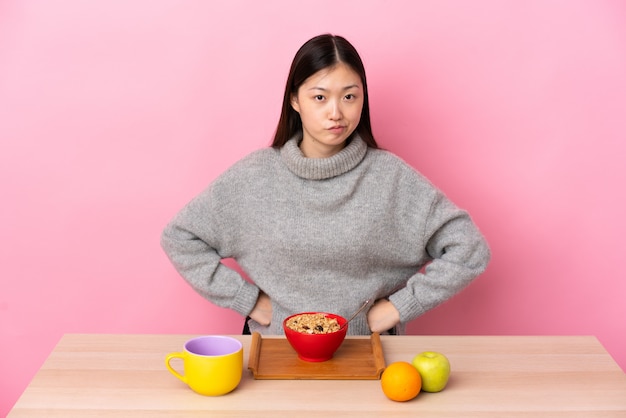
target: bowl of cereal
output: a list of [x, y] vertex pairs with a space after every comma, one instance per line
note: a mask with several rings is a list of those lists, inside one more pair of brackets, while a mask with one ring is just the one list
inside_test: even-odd
[[348, 329], [347, 320], [343, 317], [335, 314], [320, 312], [305, 312], [289, 316], [284, 320], [283, 325], [284, 331], [287, 339], [301, 360], [312, 362], [322, 362], [331, 359], [344, 340]]

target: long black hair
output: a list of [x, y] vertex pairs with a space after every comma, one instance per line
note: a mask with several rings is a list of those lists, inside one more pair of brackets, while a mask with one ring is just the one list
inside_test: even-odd
[[292, 96], [296, 94], [300, 86], [311, 76], [321, 70], [334, 67], [339, 63], [343, 63], [347, 65], [360, 76], [364, 91], [364, 101], [360, 121], [355, 131], [370, 148], [379, 148], [372, 133], [369, 110], [369, 101], [365, 70], [361, 59], [355, 48], [343, 37], [330, 34], [324, 34], [315, 37], [303, 44], [294, 57], [287, 80], [284, 95], [281, 114], [273, 141], [272, 147], [279, 148], [295, 135], [303, 131], [300, 116], [291, 106]]

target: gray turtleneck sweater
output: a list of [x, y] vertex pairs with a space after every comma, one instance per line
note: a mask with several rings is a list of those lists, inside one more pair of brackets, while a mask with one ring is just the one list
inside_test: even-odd
[[[403, 325], [453, 296], [484, 271], [490, 257], [489, 247], [466, 212], [456, 207], [426, 179], [400, 159], [387, 151], [370, 149], [356, 136], [343, 150], [330, 158], [312, 159], [303, 156], [294, 137], [282, 149], [267, 148], [254, 152], [233, 165], [180, 211], [163, 231], [161, 244], [176, 269], [198, 293], [217, 305], [248, 315], [255, 305], [260, 289], [272, 299], [273, 322], [266, 328], [251, 320], [249, 329], [265, 334], [282, 334], [282, 320], [290, 314], [307, 311], [323, 311], [348, 316], [368, 298], [388, 298], [398, 310]], [[365, 313], [361, 313], [350, 325], [349, 334], [369, 334]], [[253, 282], [246, 280], [235, 271], [221, 263], [222, 258], [233, 258]]]

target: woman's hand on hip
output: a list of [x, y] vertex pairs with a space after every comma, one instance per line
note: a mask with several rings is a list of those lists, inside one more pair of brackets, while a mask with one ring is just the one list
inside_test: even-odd
[[381, 333], [389, 330], [397, 325], [400, 321], [400, 314], [393, 304], [388, 299], [381, 299], [376, 301], [372, 307], [368, 312], [367, 317], [368, 324], [371, 331]]
[[253, 309], [249, 314], [250, 318], [258, 323], [263, 326], [267, 326], [271, 323], [272, 315], [272, 308], [271, 301], [268, 295], [262, 292], [260, 292], [256, 303]]

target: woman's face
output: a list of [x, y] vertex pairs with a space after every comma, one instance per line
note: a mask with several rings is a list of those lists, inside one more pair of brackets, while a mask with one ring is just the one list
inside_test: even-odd
[[346, 139], [351, 135], [358, 125], [360, 120], [364, 101], [364, 89], [359, 75], [342, 62], [335, 66], [321, 70], [309, 77], [299, 88], [296, 95], [292, 97], [291, 104], [294, 110], [299, 113], [303, 128], [303, 138], [300, 147], [305, 156], [311, 158], [324, 158], [334, 155], [344, 147]]

